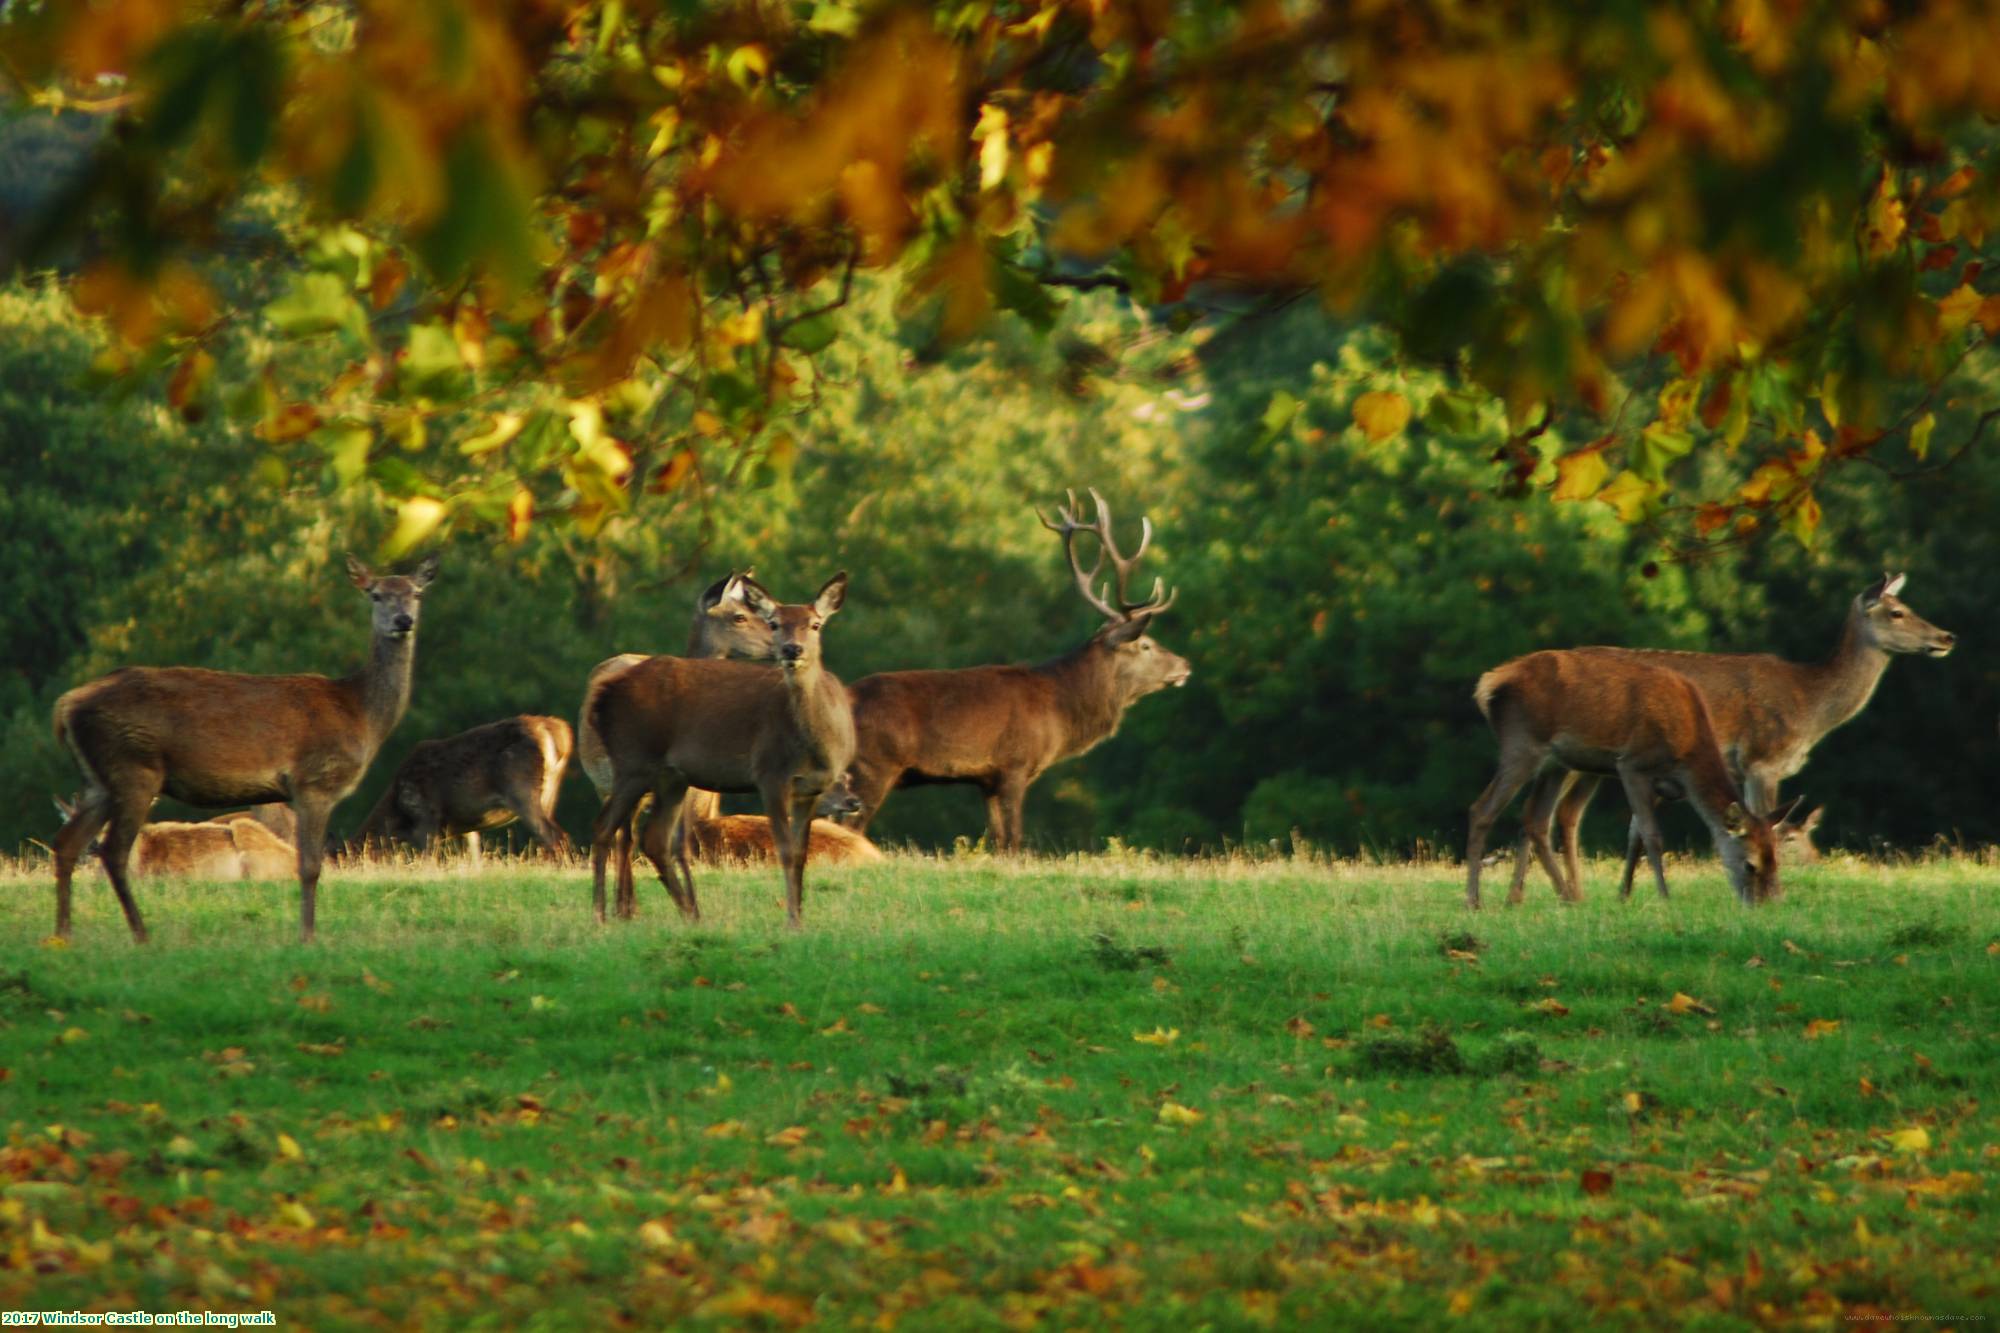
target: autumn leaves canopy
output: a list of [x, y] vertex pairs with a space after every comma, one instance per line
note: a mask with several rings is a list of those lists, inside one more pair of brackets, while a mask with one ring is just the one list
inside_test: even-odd
[[[960, 5], [386, 2], [128, 0], [14, 12], [0, 27], [17, 98], [118, 122], [15, 244], [17, 260], [61, 262], [78, 301], [122, 335], [115, 371], [156, 375], [180, 411], [229, 410], [255, 432], [264, 474], [372, 487], [401, 508], [403, 547], [450, 520], [521, 530], [538, 516], [592, 526], [651, 492], [706, 491], [788, 459], [820, 390], [854, 283], [892, 272], [919, 348], [969, 337], [1003, 312], [1047, 330], [1074, 288], [1119, 287], [1179, 328], [1306, 295], [1394, 328], [1406, 358], [1445, 366], [1506, 404], [1515, 434], [1496, 460], [1495, 486], [1595, 501], [1704, 539], [1780, 525], [1810, 541], [1825, 470], [1856, 458], [1908, 470], [1973, 441], [1984, 424], [1953, 397], [2000, 315], [1981, 273], [2000, 197], [1985, 120], [2000, 113], [2000, 17], [1986, 4], [1547, 6], [1212, 4], [1085, 0]], [[1392, 379], [1353, 404], [1362, 431], [1384, 439], [1416, 422], [1449, 437], [1451, 405], [1414, 401]], [[217, 264], [247, 248], [279, 263], [265, 300], [230, 300]]]

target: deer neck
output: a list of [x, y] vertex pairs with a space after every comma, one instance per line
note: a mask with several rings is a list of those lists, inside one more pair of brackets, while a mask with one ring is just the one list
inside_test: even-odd
[[1841, 639], [1832, 656], [1811, 668], [1814, 705], [1811, 717], [1816, 736], [1822, 736], [1855, 716], [1868, 703], [1889, 663], [1890, 655], [1867, 640], [1862, 623], [1863, 613], [1858, 603], [1852, 607], [1843, 627]]
[[[838, 704], [845, 704], [845, 690], [827, 674], [819, 661], [815, 660], [793, 668], [780, 668], [786, 690], [788, 712], [796, 729], [823, 758], [835, 746], [840, 723]], [[851, 716], [848, 725], [851, 732]]]
[[409, 702], [415, 646], [415, 633], [394, 637], [379, 634], [373, 637], [369, 666], [356, 682], [367, 724], [368, 753], [374, 754], [403, 717]]
[[1119, 696], [1112, 657], [1093, 639], [1077, 650], [1044, 663], [1033, 669], [1055, 682], [1057, 701], [1063, 710], [1069, 732], [1068, 752], [1076, 753], [1091, 747], [1117, 732], [1127, 702]]

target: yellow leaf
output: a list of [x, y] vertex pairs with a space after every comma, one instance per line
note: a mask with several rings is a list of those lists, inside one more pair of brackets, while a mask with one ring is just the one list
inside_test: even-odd
[[1713, 1015], [1716, 1011], [1707, 1005], [1682, 992], [1676, 992], [1666, 1007], [1671, 1012], [1677, 1015], [1684, 1015], [1691, 1012], [1709, 1015]]
[[1003, 107], [990, 103], [982, 107], [979, 121], [972, 134], [973, 140], [980, 142], [981, 190], [990, 190], [1005, 182], [1009, 158], [1008, 114]]
[[1628, 469], [1621, 472], [1599, 492], [1596, 498], [1614, 508], [1623, 522], [1634, 523], [1644, 518], [1653, 500], [1663, 489], [1660, 483], [1647, 481]]
[[1931, 1147], [1931, 1141], [1926, 1129], [1918, 1126], [1892, 1132], [1888, 1137], [1891, 1146], [1898, 1152], [1913, 1153], [1927, 1153]]
[[1909, 450], [1920, 461], [1927, 457], [1931, 440], [1936, 424], [1936, 418], [1934, 413], [1927, 412], [1912, 425], [1909, 434]]
[[90, 1035], [87, 1030], [73, 1026], [64, 1030], [58, 1038], [58, 1042], [65, 1045], [74, 1044], [87, 1040]]
[[1581, 501], [1595, 496], [1603, 484], [1609, 470], [1601, 446], [1593, 446], [1562, 455], [1555, 460], [1557, 479], [1552, 498], [1557, 501]]
[[1470, 1313], [1474, 1306], [1474, 1295], [1470, 1288], [1460, 1288], [1453, 1292], [1448, 1305], [1448, 1315], [1455, 1317], [1461, 1317]]
[[1157, 1026], [1151, 1033], [1134, 1032], [1131, 1037], [1135, 1042], [1159, 1046], [1166, 1046], [1177, 1040], [1180, 1034], [1178, 1029], [1162, 1029]]
[[1637, 1115], [1643, 1110], [1643, 1095], [1637, 1092], [1628, 1092], [1623, 1095], [1623, 1105], [1628, 1114]]
[[703, 1131], [706, 1138], [736, 1138], [745, 1137], [748, 1128], [741, 1120], [731, 1119], [710, 1125]]
[[1411, 413], [1410, 402], [1399, 392], [1378, 390], [1361, 394], [1352, 404], [1352, 413], [1355, 421], [1371, 441], [1379, 443], [1396, 435], [1405, 428]]
[[768, 1144], [788, 1148], [798, 1147], [808, 1138], [810, 1131], [801, 1126], [790, 1126], [768, 1135], [764, 1141]]
[[1871, 257], [1880, 258], [1894, 249], [1906, 230], [1905, 206], [1897, 196], [1893, 179], [1886, 167], [1865, 213], [1864, 224], [1864, 241]]
[[651, 1249], [665, 1250], [674, 1248], [676, 1241], [669, 1227], [659, 1220], [648, 1220], [637, 1229], [637, 1235], [641, 1244]]
[[41, 942], [40, 947], [45, 950], [63, 950], [70, 948], [70, 940], [60, 936], [48, 936]]
[[423, 496], [415, 496], [404, 501], [399, 509], [396, 524], [383, 547], [384, 556], [392, 560], [402, 557], [424, 540], [436, 529], [447, 513], [447, 505], [435, 499]]
[[1787, 508], [1781, 520], [1784, 530], [1802, 545], [1809, 547], [1813, 544], [1821, 518], [1821, 509], [1814, 495], [1808, 491], [1800, 494], [1796, 502]]
[[853, 1248], [863, 1248], [869, 1243], [866, 1233], [854, 1222], [843, 1219], [829, 1219], [818, 1226], [820, 1233], [840, 1244]]
[[296, 1140], [288, 1134], [281, 1132], [277, 1136], [277, 1147], [279, 1157], [284, 1160], [302, 1160], [303, 1156], [302, 1150]]
[[466, 438], [459, 446], [460, 453], [469, 456], [478, 456], [500, 448], [519, 433], [525, 423], [525, 417], [518, 413], [498, 413], [485, 432]]
[[1570, 1011], [1568, 1007], [1553, 997], [1545, 997], [1539, 1000], [1528, 1003], [1525, 1006], [1528, 1010], [1556, 1017], [1566, 1016]]
[[1202, 1112], [1168, 1100], [1159, 1107], [1157, 1118], [1160, 1124], [1190, 1126], [1200, 1122], [1205, 1117]]
[[277, 1217], [285, 1225], [303, 1230], [311, 1230], [315, 1224], [313, 1216], [305, 1207], [295, 1201], [287, 1200], [280, 1203], [276, 1210]]
[[1804, 1030], [1804, 1037], [1808, 1040], [1818, 1040], [1836, 1033], [1840, 1029], [1841, 1023], [1837, 1020], [1813, 1019], [1807, 1024]]
[[1964, 329], [1980, 310], [1983, 297], [1967, 282], [1938, 300], [1938, 327], [1946, 334], [1956, 333]]

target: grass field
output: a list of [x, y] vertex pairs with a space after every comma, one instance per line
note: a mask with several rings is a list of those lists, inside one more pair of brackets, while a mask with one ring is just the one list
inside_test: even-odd
[[1755, 912], [1736, 907], [1712, 861], [1678, 866], [1674, 901], [1617, 901], [1608, 863], [1589, 868], [1584, 905], [1565, 909], [1537, 882], [1525, 908], [1463, 912], [1457, 868], [1092, 858], [1009, 862], [971, 856], [813, 874], [803, 935], [784, 932], [776, 872], [707, 872], [701, 889], [712, 920], [683, 927], [649, 878], [636, 925], [593, 926], [585, 872], [529, 864], [338, 873], [322, 887], [319, 947], [296, 946], [293, 887], [149, 884], [141, 893], [157, 942], [134, 950], [102, 880], [82, 880], [74, 946], [46, 947], [53, 898], [40, 868], [0, 871], [0, 1309], [275, 1311], [279, 1328], [712, 1327], [1436, 1327], [1840, 1325], [1853, 1315], [1979, 1315], [1999, 1310], [2000, 914], [1993, 863], [1964, 857], [1890, 866], [1843, 859], [1787, 873], [1787, 898]]

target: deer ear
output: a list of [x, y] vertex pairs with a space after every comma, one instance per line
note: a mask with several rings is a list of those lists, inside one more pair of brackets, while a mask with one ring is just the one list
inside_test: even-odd
[[702, 592], [698, 598], [698, 609], [704, 613], [713, 612], [722, 601], [733, 594], [740, 598], [740, 593], [734, 593], [739, 575], [733, 573], [715, 582]]
[[847, 571], [840, 571], [823, 585], [816, 597], [814, 604], [815, 610], [824, 618], [832, 615], [840, 610], [844, 604], [848, 578]]
[[752, 609], [763, 615], [769, 615], [777, 606], [775, 599], [753, 578], [746, 574], [732, 577], [731, 581], [736, 596]]
[[1722, 815], [1725, 827], [1732, 835], [1740, 836], [1748, 830], [1748, 816], [1741, 803], [1731, 802]]
[[1132, 642], [1144, 635], [1149, 627], [1152, 616], [1148, 613], [1108, 625], [1100, 634], [1103, 641], [1109, 646], [1116, 647]]
[[1882, 596], [1898, 596], [1906, 581], [1907, 575], [1898, 573], [1892, 577], [1886, 576], [1886, 583], [1883, 589]]
[[1770, 822], [1775, 826], [1787, 823], [1803, 803], [1804, 797], [1800, 795], [1772, 816]]
[[440, 559], [435, 552], [424, 558], [409, 577], [420, 591], [425, 588], [434, 581], [439, 571]]
[[345, 558], [348, 575], [356, 587], [365, 591], [373, 586], [375, 579], [371, 571], [355, 557], [350, 554]]
[[1800, 831], [1809, 834], [1818, 827], [1824, 815], [1825, 807], [1822, 805], [1811, 811], [1800, 826]]

